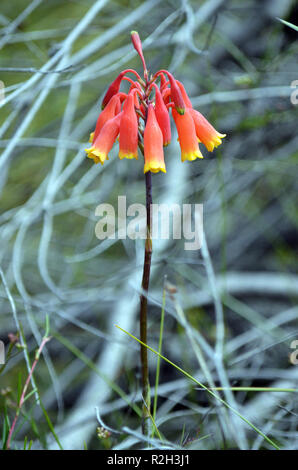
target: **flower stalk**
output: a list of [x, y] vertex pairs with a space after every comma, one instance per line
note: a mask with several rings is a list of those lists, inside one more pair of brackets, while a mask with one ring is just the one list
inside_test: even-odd
[[[142, 292], [140, 298], [140, 338], [143, 343], [147, 345], [147, 300], [149, 287], [152, 252], [152, 241], [151, 237], [152, 215], [151, 211], [152, 201], [152, 181], [151, 172], [147, 172], [145, 175], [146, 197], [146, 210], [147, 216], [146, 225], [147, 235], [145, 243], [144, 263], [143, 267], [142, 286]], [[144, 435], [148, 435], [149, 431], [149, 423], [151, 403], [150, 396], [149, 370], [148, 361], [148, 351], [146, 347], [141, 344], [140, 356], [141, 360], [142, 390], [143, 405], [142, 408], [142, 431]]]

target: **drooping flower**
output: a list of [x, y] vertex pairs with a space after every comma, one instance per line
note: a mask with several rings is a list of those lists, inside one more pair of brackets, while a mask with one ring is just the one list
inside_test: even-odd
[[98, 118], [94, 132], [90, 134], [90, 142], [93, 143], [99, 134], [101, 130], [107, 121], [112, 118], [117, 114], [118, 114], [121, 108], [121, 103], [120, 98], [118, 94], [113, 96], [107, 105], [104, 109], [100, 114]]
[[90, 148], [86, 150], [88, 158], [92, 158], [95, 163], [99, 163], [103, 164], [106, 159], [108, 159], [108, 155], [119, 133], [120, 123], [122, 113], [119, 114], [108, 120], [104, 125]]
[[122, 115], [120, 123], [119, 150], [119, 158], [121, 159], [125, 158], [130, 159], [138, 159], [138, 121], [137, 116], [135, 111], [134, 98], [135, 93], [130, 93], [127, 97], [126, 101], [124, 102]]
[[195, 126], [197, 136], [200, 142], [204, 144], [208, 151], [212, 152], [214, 148], [219, 146], [222, 142], [222, 138], [224, 138], [227, 134], [222, 134], [216, 131], [215, 129], [203, 115], [199, 112], [191, 108], [190, 110]]
[[159, 89], [154, 82], [155, 94], [155, 112], [156, 118], [163, 135], [163, 145], [166, 146], [170, 144], [171, 140], [171, 129], [169, 112], [162, 97], [161, 93]]
[[165, 173], [166, 169], [164, 160], [163, 143], [163, 135], [156, 118], [155, 112], [152, 104], [150, 104], [148, 108], [148, 112], [146, 125], [144, 133], [144, 159], [145, 157], [144, 173], [147, 173], [149, 171], [156, 173], [160, 171]]
[[191, 114], [188, 108], [185, 109], [184, 115], [180, 115], [175, 108], [172, 108], [172, 112], [173, 116], [177, 129], [181, 151], [181, 158], [182, 162], [186, 160], [192, 161], [198, 158], [204, 158], [200, 151], [198, 141], [196, 134], [195, 127]]
[[181, 92], [186, 105], [189, 109], [195, 124], [196, 134], [200, 142], [204, 144], [208, 151], [213, 151], [214, 147], [219, 146], [222, 142], [221, 138], [225, 138], [226, 134], [222, 134], [216, 131], [215, 129], [203, 115], [199, 112], [193, 109], [192, 104], [190, 100], [182, 83], [177, 80], [176, 81], [181, 91]]

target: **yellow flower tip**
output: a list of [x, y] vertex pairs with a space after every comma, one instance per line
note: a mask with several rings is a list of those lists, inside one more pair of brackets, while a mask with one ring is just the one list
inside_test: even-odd
[[105, 155], [107, 154], [101, 152], [94, 147], [92, 147], [90, 148], [85, 150], [87, 154], [87, 157], [93, 159], [95, 163], [99, 163], [103, 164], [105, 160], [108, 160], [108, 155]]
[[85, 149], [86, 154], [87, 152], [87, 157], [89, 158], [93, 158], [92, 154], [95, 149], [93, 148], [95, 147], [93, 147]]
[[209, 152], [211, 152], [220, 145], [222, 144], [222, 140], [225, 136], [226, 138], [226, 134], [221, 134], [217, 132], [215, 136], [206, 144], [206, 147]]
[[89, 139], [89, 143], [92, 143], [93, 142], [94, 132], [93, 132], [91, 133], [90, 134]]
[[206, 147], [209, 152], [213, 152], [215, 145], [213, 141], [209, 141], [211, 142], [206, 143]]
[[94, 163], [96, 164], [100, 162], [101, 163], [102, 163], [100, 159], [95, 155], [91, 153], [90, 152], [87, 156], [88, 158], [93, 159]]
[[206, 145], [207, 150], [211, 152], [220, 145], [222, 144], [222, 139], [227, 135], [225, 134], [221, 134], [217, 133], [217, 135], [209, 142]]
[[119, 155], [118, 155], [120, 160], [125, 159], [123, 158], [130, 159], [134, 159], [138, 160], [138, 154], [136, 153], [128, 153], [121, 151], [119, 151]]
[[170, 145], [171, 141], [169, 141], [165, 143], [164, 142], [163, 146], [166, 147], [169, 145]]
[[166, 169], [165, 164], [158, 162], [152, 162], [152, 161], [149, 163], [145, 163], [144, 168], [144, 173], [146, 173], [149, 171], [151, 171], [153, 173], [157, 173], [161, 171], [161, 172], [166, 173]]
[[192, 152], [184, 152], [181, 154], [181, 158], [182, 162], [187, 161], [193, 161], [197, 159], [197, 158], [202, 159], [204, 158], [200, 151], [196, 151]]

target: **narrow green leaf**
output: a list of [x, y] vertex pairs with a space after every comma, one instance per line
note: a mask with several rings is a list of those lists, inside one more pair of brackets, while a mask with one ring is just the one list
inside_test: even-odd
[[282, 19], [278, 18], [277, 19], [285, 25], [293, 29], [298, 32], [298, 26], [295, 25]]
[[271, 445], [276, 449], [281, 450], [275, 442], [274, 442], [252, 423], [235, 409], [221, 398], [221, 397], [214, 393], [212, 391], [202, 384], [190, 374], [168, 359], [146, 344], [144, 343], [134, 336], [117, 325], [114, 325], [119, 329], [132, 338], [160, 357], [179, 371], [188, 378], [197, 384], [202, 388], [209, 394], [219, 401], [223, 404], [234, 413], [260, 435]]

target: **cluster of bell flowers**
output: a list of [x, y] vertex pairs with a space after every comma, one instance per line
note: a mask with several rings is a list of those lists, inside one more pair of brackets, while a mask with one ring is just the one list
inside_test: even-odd
[[[117, 139], [119, 140], [119, 158], [138, 159], [138, 148], [141, 148], [144, 158], [144, 173], [166, 172], [164, 156], [164, 147], [171, 143], [171, 134], [170, 111], [171, 111], [177, 130], [182, 162], [187, 160], [192, 161], [203, 156], [199, 148], [200, 142], [210, 151], [221, 144], [221, 139], [226, 135], [217, 132], [214, 128], [202, 114], [194, 109], [182, 83], [175, 79], [171, 73], [166, 70], [161, 70], [149, 79], [143, 80], [135, 70], [128, 69], [121, 72], [108, 88], [102, 103], [102, 110], [98, 118], [95, 129], [90, 136], [91, 147], [86, 150], [88, 157], [93, 159], [95, 163], [103, 163], [108, 159], [108, 155]], [[128, 81], [131, 85], [127, 94], [120, 91], [120, 86], [123, 80]], [[125, 75], [132, 72], [137, 79], [133, 80]]]

